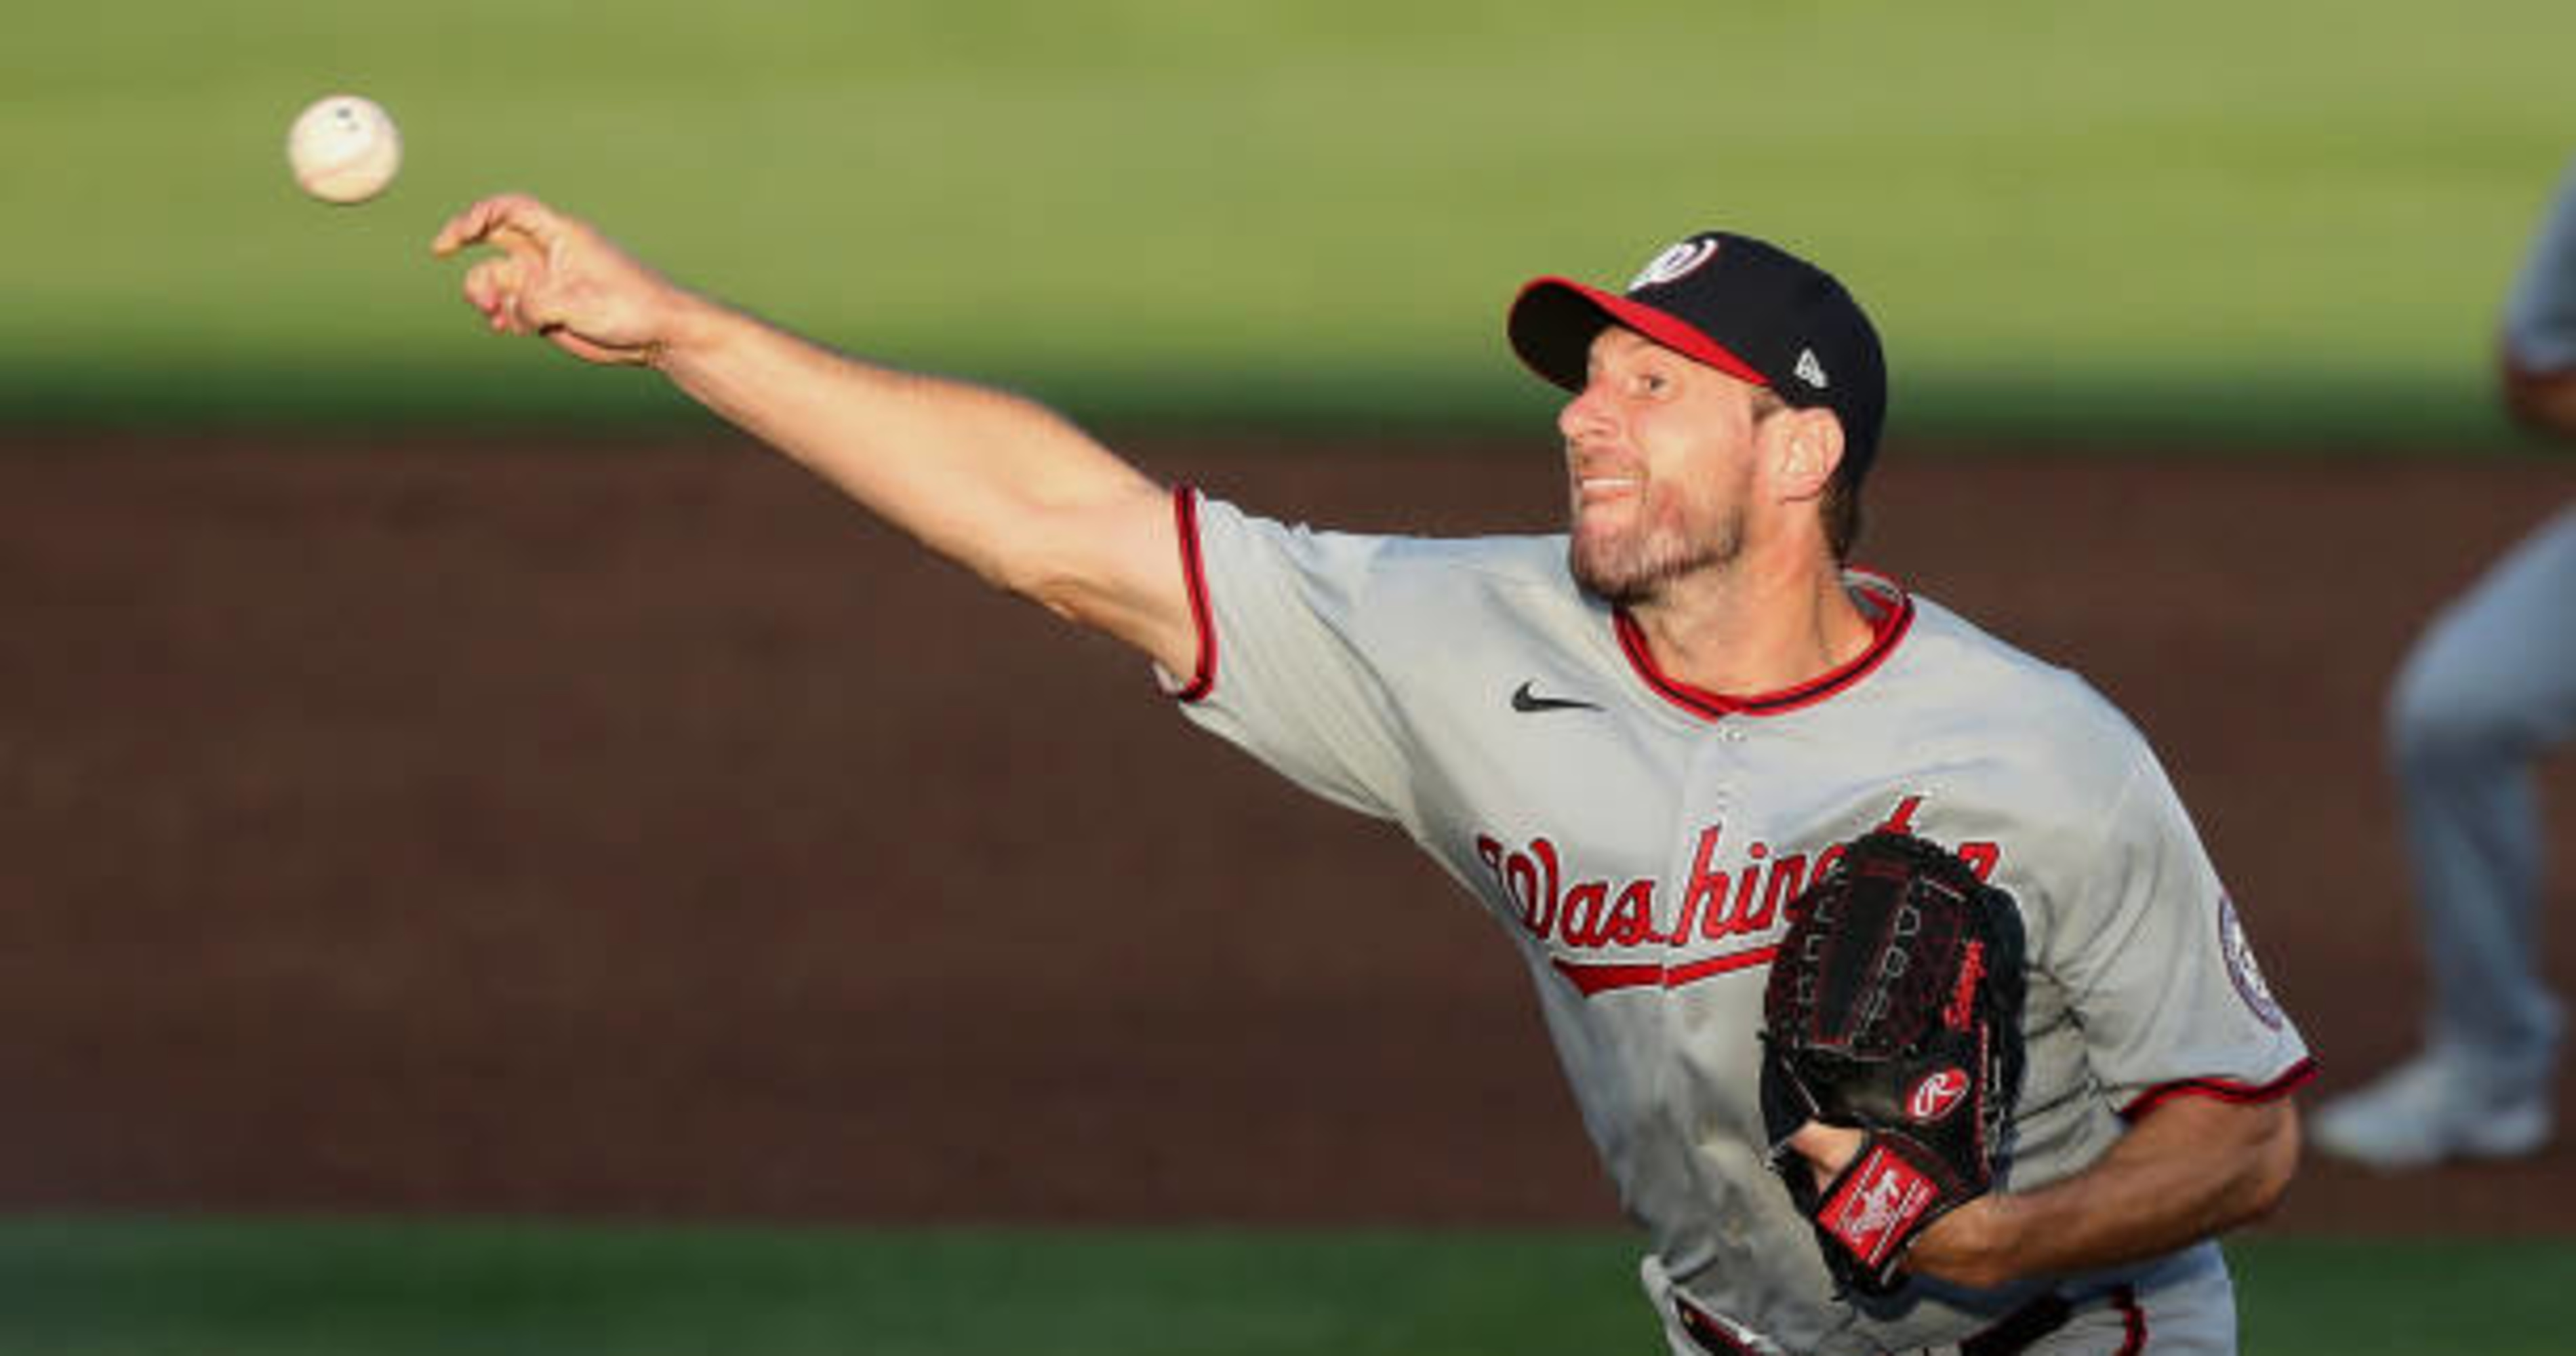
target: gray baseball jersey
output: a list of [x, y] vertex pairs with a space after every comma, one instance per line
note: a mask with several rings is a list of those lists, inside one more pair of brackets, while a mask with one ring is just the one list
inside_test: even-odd
[[1950, 847], [2018, 900], [2030, 940], [2029, 1061], [2006, 1186], [2026, 1189], [2078, 1171], [2114, 1142], [2126, 1117], [2177, 1093], [2254, 1100], [2286, 1094], [2311, 1068], [2302, 1039], [2266, 989], [2231, 904], [2165, 774], [2130, 723], [2074, 675], [2035, 661], [1883, 578], [1853, 572], [1847, 584], [1876, 622], [1875, 642], [1856, 660], [1797, 689], [1751, 697], [1702, 692], [1661, 673], [1629, 620], [1574, 586], [1561, 535], [1443, 541], [1314, 532], [1263, 520], [1185, 489], [1177, 497], [1202, 643], [1200, 670], [1181, 692], [1187, 715], [1328, 800], [1397, 823], [1498, 921], [1529, 967], [1556, 1050], [1623, 1207], [1650, 1235], [1654, 1273], [1740, 1333], [1806, 1352], [1871, 1352], [1957, 1341], [2029, 1297], [1912, 1284], [1896, 1303], [1863, 1312], [1835, 1300], [1810, 1229], [1768, 1167], [1756, 1072], [1762, 993], [1787, 903], [1847, 839], [1882, 825], [1908, 829]]

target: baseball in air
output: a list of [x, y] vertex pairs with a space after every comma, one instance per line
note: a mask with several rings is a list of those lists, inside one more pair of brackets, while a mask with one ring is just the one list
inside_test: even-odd
[[310, 104], [294, 120], [288, 138], [288, 158], [299, 187], [317, 200], [344, 205], [358, 204], [376, 196], [390, 184], [400, 166], [402, 154], [399, 132], [388, 113], [374, 101], [354, 94], [334, 94]]

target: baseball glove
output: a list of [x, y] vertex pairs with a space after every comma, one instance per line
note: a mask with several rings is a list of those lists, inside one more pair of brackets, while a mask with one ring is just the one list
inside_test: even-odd
[[[1841, 1291], [1883, 1296], [1899, 1287], [1898, 1266], [1907, 1247], [1940, 1216], [1990, 1190], [2005, 1162], [2005, 1133], [2021, 1080], [2024, 937], [2018, 908], [2006, 892], [1983, 884], [1958, 857], [1916, 837], [1881, 831], [1856, 839], [1789, 907], [1789, 929], [1773, 965], [1765, 996], [1762, 1096], [1773, 1167], [1808, 1220]], [[1809, 1162], [1784, 1141], [1809, 1120], [1864, 1131], [1860, 1152], [1834, 1179], [1820, 1186]]]

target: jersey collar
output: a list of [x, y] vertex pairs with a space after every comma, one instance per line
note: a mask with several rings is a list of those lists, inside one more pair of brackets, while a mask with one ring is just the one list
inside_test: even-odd
[[1916, 614], [1913, 601], [1903, 588], [1884, 576], [1855, 569], [1845, 571], [1845, 582], [1872, 623], [1874, 635], [1868, 647], [1852, 660], [1804, 683], [1774, 692], [1737, 696], [1710, 692], [1666, 675], [1657, 666], [1642, 631], [1624, 607], [1613, 618], [1619, 644], [1636, 673], [1659, 695], [1693, 716], [1712, 720], [1732, 716], [1770, 716], [1817, 704], [1857, 684], [1886, 660], [1907, 633]]

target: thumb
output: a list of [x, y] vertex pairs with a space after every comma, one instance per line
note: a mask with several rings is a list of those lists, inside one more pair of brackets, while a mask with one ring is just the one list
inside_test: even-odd
[[1809, 1121], [1789, 1137], [1786, 1145], [1808, 1160], [1827, 1179], [1839, 1173], [1857, 1157], [1866, 1137], [1861, 1130]]

